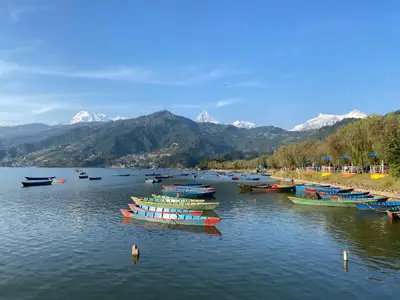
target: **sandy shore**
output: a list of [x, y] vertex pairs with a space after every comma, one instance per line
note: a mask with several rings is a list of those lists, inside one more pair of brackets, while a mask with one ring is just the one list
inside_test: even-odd
[[[370, 192], [372, 194], [385, 196], [390, 198], [390, 200], [395, 200], [400, 201], [400, 193], [390, 192], [381, 191], [377, 191], [372, 189], [369, 189], [361, 188], [353, 186], [345, 185], [338, 183], [331, 183], [327, 182], [323, 184], [330, 184], [343, 188], [353, 188], [358, 191], [366, 192]], [[295, 183], [300, 183], [315, 184], [319, 185], [322, 183], [320, 182], [307, 181], [305, 180], [295, 179]], [[272, 176], [270, 178], [278, 180], [284, 180], [284, 177]]]

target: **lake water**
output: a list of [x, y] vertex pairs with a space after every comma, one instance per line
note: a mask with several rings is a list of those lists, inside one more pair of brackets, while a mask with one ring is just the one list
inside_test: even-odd
[[[144, 184], [144, 173], [125, 170], [85, 169], [89, 175], [104, 177], [101, 181], [77, 180], [78, 175], [70, 169], [38, 169], [0, 168], [0, 299], [80, 300], [103, 299], [231, 299], [396, 299], [400, 288], [400, 223], [389, 224], [385, 214], [362, 213], [354, 209], [320, 208], [293, 206], [284, 195], [268, 194], [247, 195], [238, 193], [237, 182], [209, 181], [217, 189], [216, 198], [221, 204], [216, 210], [223, 220], [217, 225], [218, 231], [185, 228], [171, 229], [152, 224], [133, 222], [122, 217], [119, 208], [127, 208], [131, 195], [145, 196], [160, 190], [160, 185]], [[21, 188], [23, 176], [55, 176], [66, 179], [66, 183], [41, 187]], [[350, 250], [348, 272], [344, 271], [342, 252], [345, 247]], [[135, 264], [131, 255], [132, 244], [137, 244], [142, 254]], [[133, 172], [131, 177], [112, 177], [114, 172]], [[176, 178], [163, 183], [183, 181]]]

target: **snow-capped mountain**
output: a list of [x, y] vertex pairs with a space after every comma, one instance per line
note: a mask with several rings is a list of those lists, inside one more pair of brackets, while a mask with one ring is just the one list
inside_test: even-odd
[[237, 120], [233, 122], [232, 125], [237, 127], [250, 129], [251, 128], [255, 128], [256, 126], [256, 124], [252, 122], [242, 121]]
[[119, 117], [108, 117], [107, 115], [100, 113], [93, 113], [86, 111], [80, 111], [74, 116], [70, 122], [70, 124], [73, 124], [83, 122], [91, 122], [110, 121], [114, 121], [118, 120], [127, 119], [128, 118], [117, 116]]
[[220, 122], [211, 116], [207, 111], [204, 110], [199, 113], [199, 114], [196, 118], [196, 120], [197, 122], [208, 123], [220, 124]]
[[302, 124], [298, 125], [297, 125], [292, 129], [289, 131], [303, 131], [315, 129], [318, 129], [325, 126], [332, 125], [336, 123], [345, 119], [352, 118], [361, 119], [367, 117], [368, 115], [359, 111], [360, 110], [352, 110], [350, 113], [343, 115], [324, 114], [320, 114], [316, 117], [309, 120]]
[[[207, 111], [204, 110], [199, 113], [200, 114], [196, 117], [196, 121], [198, 122], [209, 123], [220, 124], [220, 122], [211, 116]], [[231, 125], [242, 128], [247, 128], [247, 129], [256, 127], [256, 124], [251, 122], [235, 120]]]

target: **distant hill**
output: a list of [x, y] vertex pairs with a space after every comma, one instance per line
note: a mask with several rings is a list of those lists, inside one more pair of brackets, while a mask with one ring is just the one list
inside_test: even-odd
[[94, 122], [52, 126], [41, 124], [34, 124], [0, 128], [0, 159], [7, 159], [6, 164], [49, 166], [94, 166], [112, 163], [129, 155], [154, 154], [149, 161], [162, 166], [193, 166], [206, 157], [210, 157], [218, 155], [228, 155], [236, 157], [255, 156], [262, 153], [270, 153], [281, 145], [298, 141], [308, 138], [324, 138], [346, 122], [350, 122], [348, 118], [332, 126], [327, 126], [320, 129], [306, 132], [293, 132], [272, 126], [265, 126], [248, 129], [227, 125], [195, 122], [185, 117], [175, 115], [165, 110], [137, 118], [106, 122]]

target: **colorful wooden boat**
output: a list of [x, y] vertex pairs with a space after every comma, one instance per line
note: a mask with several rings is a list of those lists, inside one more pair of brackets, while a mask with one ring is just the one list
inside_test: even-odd
[[295, 190], [295, 186], [293, 185], [283, 185], [273, 184], [269, 184], [264, 186], [259, 186], [251, 187], [251, 191], [254, 192], [260, 191], [263, 192], [294, 192]]
[[87, 175], [79, 175], [79, 179], [86, 179], [90, 177]]
[[152, 198], [149, 199], [153, 199], [158, 200], [156, 199], [163, 200], [169, 200], [175, 202], [185, 201], [194, 202], [204, 202], [207, 200], [203, 199], [199, 199], [185, 198], [181, 197], [181, 198], [166, 196], [165, 195], [151, 194], [151, 196]]
[[332, 175], [332, 173], [330, 172], [325, 172], [321, 173], [322, 178], [323, 177], [327, 177]]
[[148, 212], [139, 210], [135, 210], [131, 211], [130, 210], [120, 209], [121, 213], [126, 217], [138, 220], [153, 222], [173, 224], [183, 225], [200, 226], [207, 226], [211, 227], [214, 226], [222, 220], [218, 217], [196, 216], [184, 214], [166, 214], [158, 212]]
[[101, 177], [89, 177], [89, 180], [100, 180], [103, 178]]
[[400, 201], [387, 201], [383, 202], [370, 202], [364, 203], [362, 202], [356, 203], [356, 208], [360, 209], [361, 210], [386, 210], [392, 207], [400, 206]]
[[40, 186], [50, 185], [52, 184], [52, 180], [34, 180], [30, 181], [23, 181], [21, 182], [23, 186], [23, 187], [27, 187]]
[[342, 189], [343, 188], [331, 187], [327, 188], [323, 187], [315, 187], [313, 188], [305, 187], [305, 191], [308, 192], [323, 192], [327, 194], [331, 194], [344, 193], [351, 192], [355, 189], [352, 188]]
[[166, 214], [166, 213], [177, 214], [187, 214], [197, 216], [203, 215], [203, 211], [200, 210], [198, 211], [186, 209], [166, 208], [159, 207], [155, 206], [148, 206], [133, 204], [128, 204], [129, 208], [132, 210], [141, 210], [151, 212], [160, 212]]
[[396, 206], [394, 207], [393, 207], [387, 210], [387, 214], [390, 220], [400, 220], [400, 206]]
[[203, 203], [206, 201], [203, 199], [197, 199], [179, 198], [181, 199], [170, 197], [166, 198], [152, 197], [138, 197], [132, 196], [131, 198], [135, 201], [133, 198], [148, 202], [159, 203]]
[[292, 197], [288, 197], [291, 202], [295, 204], [307, 205], [316, 206], [340, 207], [354, 208], [355, 207], [357, 202], [350, 200], [339, 200], [319, 199], [304, 198]]
[[201, 191], [186, 189], [168, 189], [166, 190], [162, 190], [162, 193], [167, 196], [179, 198], [184, 197], [182, 198], [186, 198], [199, 199], [212, 197], [215, 193], [217, 191]]
[[329, 195], [330, 196], [337, 196], [343, 198], [369, 198], [374, 197], [368, 193], [370, 192], [363, 192], [353, 191], [351, 192], [339, 192], [333, 195], [328, 193], [323, 192], [319, 192], [320, 195], [323, 196]]
[[40, 180], [42, 181], [51, 180], [57, 177], [55, 176], [52, 176], [48, 177], [25, 177], [27, 181], [28, 180]]
[[[217, 202], [193, 202], [182, 201], [178, 202], [157, 202], [157, 207], [174, 208], [186, 209], [195, 210], [213, 210], [220, 204]], [[139, 205], [144, 205], [153, 206], [155, 202], [149, 202], [143, 201], [138, 198], [134, 197], [131, 197], [134, 202]]]
[[199, 192], [206, 191], [215, 191], [215, 189], [210, 187], [189, 186], [180, 186], [168, 185], [164, 185], [161, 187], [165, 190], [180, 190], [187, 191], [185, 190], [194, 191], [201, 191]]

